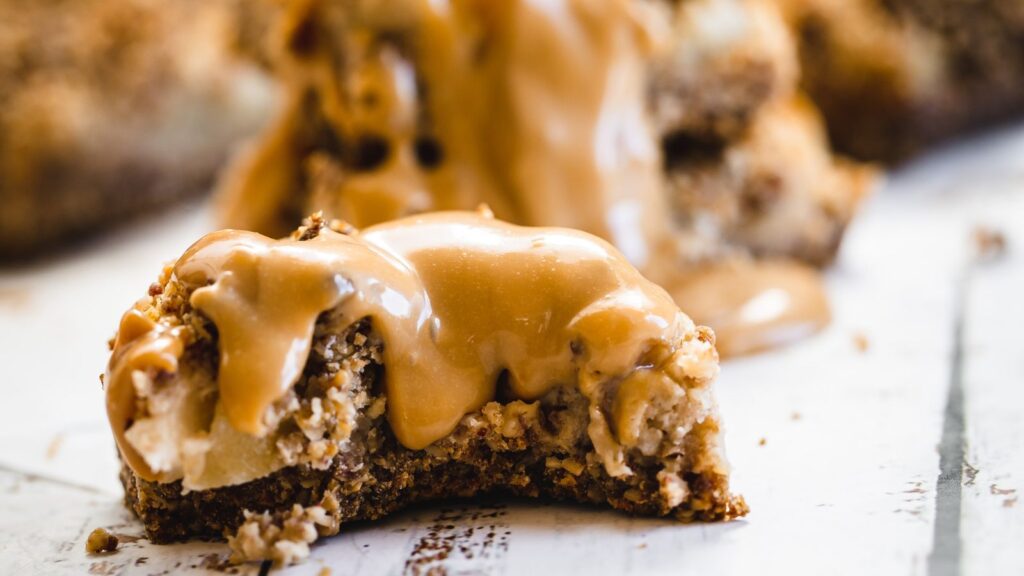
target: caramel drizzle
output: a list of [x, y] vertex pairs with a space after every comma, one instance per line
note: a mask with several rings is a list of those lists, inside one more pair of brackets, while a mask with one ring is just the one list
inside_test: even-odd
[[170, 481], [175, 480], [173, 471], [153, 472], [143, 457], [124, 436], [137, 416], [135, 381], [135, 374], [140, 372], [146, 375], [177, 372], [179, 360], [185, 348], [184, 328], [157, 323], [136, 307], [123, 314], [120, 322], [105, 380], [107, 414], [118, 446], [122, 456], [129, 466], [149, 480]]
[[667, 288], [676, 302], [691, 314], [697, 323], [712, 326], [716, 335], [716, 346], [723, 357], [732, 357], [776, 348], [804, 338], [819, 331], [829, 324], [831, 316], [827, 295], [819, 272], [805, 265], [786, 261], [737, 261], [707, 266], [680, 277], [679, 281]]

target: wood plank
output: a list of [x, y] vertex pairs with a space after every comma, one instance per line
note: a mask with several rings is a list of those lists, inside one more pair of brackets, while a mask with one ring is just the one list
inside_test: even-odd
[[[410, 574], [440, 567], [454, 573], [590, 572], [600, 574], [734, 574], [784, 572], [788, 574], [926, 574], [932, 546], [941, 433], [951, 377], [959, 294], [957, 283], [970, 257], [969, 232], [975, 221], [993, 218], [993, 223], [1013, 230], [1011, 243], [1018, 245], [1024, 176], [1024, 130], [1017, 129], [941, 153], [895, 176], [888, 191], [873, 200], [851, 231], [841, 261], [828, 275], [836, 321], [820, 337], [783, 351], [725, 363], [718, 387], [736, 485], [753, 506], [750, 518], [729, 524], [685, 526], [571, 506], [501, 501], [445, 504], [414, 509], [382, 522], [353, 526], [315, 548], [311, 561], [284, 574], [315, 574], [325, 565], [336, 574]], [[92, 527], [105, 526], [133, 538], [141, 528], [121, 505], [114, 458], [95, 378], [105, 361], [103, 346], [121, 312], [153, 279], [160, 261], [181, 251], [206, 224], [204, 211], [168, 219], [133, 245], [118, 241], [40, 269], [0, 274], [0, 345], [5, 351], [5, 380], [22, 383], [20, 402], [0, 403], [0, 464], [61, 480], [54, 482], [0, 469], [0, 573], [160, 573], [223, 560], [224, 545], [196, 544], [155, 546], [139, 539], [108, 558], [93, 558], [84, 554], [84, 537]], [[964, 388], [969, 462], [980, 470], [973, 486], [964, 486], [962, 528], [964, 572], [1005, 573], [1021, 566], [1021, 552], [1013, 550], [1024, 529], [1020, 506], [1002, 507], [1010, 494], [991, 494], [991, 483], [1002, 489], [1020, 488], [1022, 426], [1014, 414], [1020, 404], [1020, 341], [1005, 336], [1023, 320], [998, 305], [1020, 298], [1024, 264], [1012, 251], [1006, 261], [977, 273], [971, 288], [965, 324]], [[66, 353], [56, 362], [49, 353], [58, 344]]]
[[964, 336], [964, 388], [968, 472], [965, 476], [962, 505], [963, 571], [967, 574], [1002, 574], [1019, 573], [1024, 567], [1024, 506], [1020, 499], [1024, 492], [1024, 417], [1024, 336], [1024, 202], [1023, 181], [1013, 191], [998, 188], [976, 191], [986, 198], [972, 218], [993, 230], [999, 230], [1006, 236], [1007, 250], [1001, 257], [981, 260], [972, 270], [968, 284]]

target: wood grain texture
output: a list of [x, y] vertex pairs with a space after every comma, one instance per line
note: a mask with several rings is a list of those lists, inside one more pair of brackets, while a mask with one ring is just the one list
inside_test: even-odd
[[[1024, 126], [945, 150], [893, 176], [886, 190], [870, 201], [851, 231], [839, 262], [828, 276], [836, 321], [821, 335], [789, 349], [725, 363], [718, 386], [737, 489], [746, 495], [753, 512], [743, 521], [716, 525], [681, 525], [585, 508], [519, 501], [450, 502], [411, 510], [381, 522], [351, 526], [315, 548], [311, 560], [283, 574], [315, 574], [328, 565], [334, 574], [732, 574], [998, 574], [1024, 572], [1024, 504], [1016, 501], [1024, 486], [1024, 302]], [[98, 375], [106, 359], [104, 345], [121, 311], [145, 290], [163, 260], [181, 252], [207, 223], [202, 210], [175, 216], [153, 230], [139, 230], [59, 262], [31, 269], [0, 273], [0, 349], [4, 350], [3, 384], [17, 401], [0, 403], [0, 573], [107, 574], [218, 573], [227, 549], [219, 544], [152, 545], [138, 538], [142, 529], [121, 505], [112, 443], [104, 421]], [[958, 498], [940, 502], [940, 444], [947, 429], [960, 430], [965, 463], [946, 461], [961, 480], [949, 485]], [[1009, 246], [1001, 258], [977, 260], [971, 232], [979, 225], [1004, 232]], [[128, 538], [116, 554], [87, 557], [83, 544], [90, 530], [101, 525]], [[963, 423], [952, 427], [947, 408], [957, 373], [961, 379]], [[940, 533], [956, 550], [934, 549]], [[256, 574], [260, 565], [231, 569]]]
[[963, 573], [1013, 574], [1024, 570], [1024, 502], [1019, 501], [1024, 492], [1024, 338], [1024, 217], [1024, 194], [989, 190], [980, 192], [991, 197], [977, 216], [983, 226], [1004, 231], [1007, 244], [1005, 253], [981, 258], [971, 269], [966, 291], [964, 338], [965, 359], [964, 370], [966, 457], [966, 471], [962, 497]]

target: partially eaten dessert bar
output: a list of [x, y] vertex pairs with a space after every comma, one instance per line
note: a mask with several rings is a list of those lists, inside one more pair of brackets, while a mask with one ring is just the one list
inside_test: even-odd
[[720, 419], [711, 385], [719, 369], [712, 331], [695, 325], [662, 289], [647, 280], [610, 244], [588, 234], [565, 229], [517, 227], [482, 212], [432, 213], [358, 231], [314, 216], [288, 238], [276, 241], [252, 232], [216, 231], [193, 245], [122, 319], [105, 379], [108, 413], [122, 460], [127, 503], [155, 542], [228, 537], [237, 558], [290, 562], [304, 555], [317, 535], [333, 534], [348, 521], [379, 518], [413, 502], [497, 492], [605, 505], [632, 513], [708, 522], [744, 516], [746, 503], [730, 492]]

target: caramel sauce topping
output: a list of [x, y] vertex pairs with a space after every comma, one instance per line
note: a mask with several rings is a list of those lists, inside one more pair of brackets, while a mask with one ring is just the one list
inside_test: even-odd
[[[672, 355], [680, 340], [696, 329], [663, 289], [648, 281], [610, 244], [583, 232], [564, 229], [519, 227], [473, 213], [435, 213], [372, 227], [349, 236], [324, 229], [312, 240], [274, 240], [251, 232], [225, 231], [210, 234], [191, 247], [175, 266], [176, 278], [194, 288], [189, 302], [217, 327], [220, 361], [217, 383], [222, 408], [233, 428], [255, 435], [266, 434], [266, 411], [299, 379], [310, 349], [314, 325], [322, 312], [337, 307], [345, 320], [354, 323], [367, 317], [383, 342], [388, 418], [396, 437], [407, 448], [420, 449], [449, 434], [463, 416], [495, 398], [499, 381], [508, 388], [502, 394], [533, 401], [558, 385], [580, 386], [585, 395], [595, 383], [649, 369]], [[130, 372], [150, 368], [174, 372], [182, 341], [131, 311], [125, 318], [111, 365], [108, 401], [115, 430], [123, 430], [132, 394]], [[617, 411], [635, 420], [636, 407]], [[128, 462], [139, 471], [137, 458]]]
[[174, 374], [178, 368], [178, 361], [184, 350], [183, 328], [166, 326], [155, 322], [139, 310], [133, 308], [124, 314], [120, 322], [105, 380], [107, 413], [117, 444], [124, 459], [133, 470], [140, 471], [150, 480], [170, 481], [174, 478], [153, 473], [141, 454], [125, 439], [125, 432], [131, 425], [136, 415], [136, 397], [134, 375], [138, 370], [143, 372], [153, 370]]
[[804, 338], [826, 327], [831, 319], [826, 291], [818, 271], [805, 265], [787, 261], [769, 261], [753, 262], [743, 261], [710, 265], [681, 277], [669, 290], [676, 302], [690, 314], [697, 323], [712, 326], [716, 335], [716, 346], [723, 357], [732, 357], [778, 347]]

